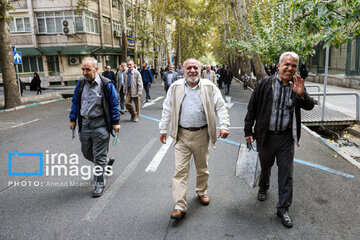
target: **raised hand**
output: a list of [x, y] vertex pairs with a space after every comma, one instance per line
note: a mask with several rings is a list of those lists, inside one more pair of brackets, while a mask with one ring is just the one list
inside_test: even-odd
[[293, 77], [293, 83], [291, 80], [289, 83], [292, 89], [292, 91], [296, 93], [298, 95], [296, 96], [302, 97], [304, 93], [304, 80], [298, 75], [297, 75]]

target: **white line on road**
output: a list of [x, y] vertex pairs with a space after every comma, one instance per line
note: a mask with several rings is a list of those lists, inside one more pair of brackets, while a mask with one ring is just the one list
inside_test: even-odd
[[18, 124], [13, 126], [10, 127], [13, 128], [14, 128], [25, 125], [26, 124], [32, 123], [37, 121], [40, 119], [34, 119], [34, 120], [23, 123]]
[[135, 157], [123, 171], [120, 175], [98, 201], [96, 201], [94, 206], [93, 206], [82, 220], [82, 221], [93, 222], [106, 206], [110, 200], [118, 190], [126, 181], [146, 154], [152, 147], [154, 143], [159, 139], [157, 138], [152, 138], [144, 147]]
[[146, 172], [155, 172], [157, 169], [163, 158], [168, 150], [170, 146], [173, 141], [174, 140], [170, 137], [167, 138], [166, 144], [162, 145], [162, 146], [158, 152], [148, 166], [145, 171]]
[[150, 106], [154, 104], [158, 101], [162, 99], [163, 98], [165, 97], [163, 96], [161, 97], [157, 97], [156, 99], [146, 103], [143, 105], [143, 108]]
[[226, 106], [229, 108], [231, 108], [234, 104], [235, 103], [231, 103], [231, 97], [225, 97], [226, 99]]

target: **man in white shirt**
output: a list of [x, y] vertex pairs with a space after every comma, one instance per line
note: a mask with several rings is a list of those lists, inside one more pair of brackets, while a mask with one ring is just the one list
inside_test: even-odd
[[[201, 204], [208, 206], [210, 199], [207, 193], [209, 172], [208, 170], [209, 148], [210, 141], [214, 147], [218, 137], [225, 138], [229, 135], [229, 117], [224, 100], [219, 89], [212, 82], [207, 79], [200, 79], [200, 62], [194, 59], [187, 59], [184, 64], [184, 78], [178, 80], [171, 85], [169, 89], [163, 105], [162, 118], [159, 124], [160, 132], [160, 141], [165, 145], [169, 124], [170, 126], [170, 136], [177, 141], [174, 145], [175, 155], [175, 174], [173, 178], [172, 191], [175, 204], [175, 208], [170, 218], [180, 220], [185, 216], [187, 210], [186, 191], [188, 182], [190, 162], [191, 155], [193, 155], [197, 173], [196, 182], [196, 190]], [[216, 136], [216, 114], [219, 118], [220, 131]]]

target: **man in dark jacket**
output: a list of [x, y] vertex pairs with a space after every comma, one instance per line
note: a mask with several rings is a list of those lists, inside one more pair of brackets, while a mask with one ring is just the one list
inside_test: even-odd
[[153, 76], [150, 69], [147, 68], [147, 63], [144, 63], [143, 65], [143, 69], [140, 70], [141, 76], [142, 76], [143, 84], [146, 94], [146, 102], [151, 99], [150, 94], [150, 89], [151, 85], [153, 82]]
[[116, 76], [114, 72], [112, 71], [110, 66], [107, 66], [106, 69], [107, 70], [103, 72], [103, 76], [106, 78], [110, 79], [113, 84], [114, 84], [115, 88], [117, 87], [116, 84]]
[[70, 129], [75, 129], [76, 125], [76, 121], [78, 121], [78, 128], [80, 135], [81, 149], [85, 158], [95, 164], [94, 171], [94, 181], [95, 189], [93, 193], [94, 198], [102, 195], [104, 190], [106, 181], [105, 177], [108, 173], [112, 174], [112, 170], [111, 166], [115, 160], [107, 158], [108, 153], [110, 133], [113, 135], [113, 131], [119, 132], [120, 128], [119, 121], [120, 120], [119, 105], [117, 97], [117, 93], [114, 86], [110, 80], [96, 73], [98, 69], [96, 58], [85, 58], [82, 63], [83, 76], [77, 83], [72, 100], [72, 105], [69, 117], [70, 119]]
[[175, 66], [171, 64], [168, 69], [169, 70], [165, 72], [162, 78], [162, 82], [161, 86], [163, 86], [166, 93], [167, 93], [168, 90], [173, 82], [175, 82], [178, 78], [178, 73], [175, 71], [174, 70]]
[[[278, 65], [279, 72], [273, 76], [262, 78], [256, 85], [248, 105], [248, 111], [245, 120], [245, 134], [246, 142], [251, 142], [256, 139], [262, 169], [259, 184], [258, 200], [263, 201], [267, 199], [270, 182], [271, 167], [274, 163], [276, 156], [278, 168], [278, 190], [279, 200], [277, 204], [277, 214], [281, 219], [283, 225], [290, 228], [293, 226], [292, 220], [288, 213], [290, 207], [292, 202], [294, 143], [298, 144], [300, 138], [301, 128], [301, 123], [300, 108], [307, 110], [311, 110], [314, 106], [314, 100], [309, 96], [304, 87], [304, 80], [298, 76], [294, 76], [298, 66], [299, 58], [297, 54], [292, 52], [286, 52], [281, 55]], [[255, 122], [254, 132], [251, 130]]]

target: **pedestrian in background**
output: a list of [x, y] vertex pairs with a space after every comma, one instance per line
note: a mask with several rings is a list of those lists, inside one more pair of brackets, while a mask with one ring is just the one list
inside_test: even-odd
[[150, 94], [150, 89], [151, 85], [153, 82], [153, 76], [150, 69], [147, 68], [147, 63], [144, 63], [143, 65], [143, 69], [141, 69], [140, 73], [141, 73], [143, 84], [146, 94], [146, 99], [145, 101], [147, 102], [151, 99]]
[[169, 65], [168, 71], [164, 73], [162, 80], [162, 82], [161, 86], [164, 87], [165, 92], [167, 93], [168, 90], [172, 83], [174, 83], [178, 78], [178, 73], [174, 71], [175, 66], [171, 64], [172, 65]]
[[243, 82], [243, 89], [246, 90], [248, 89], [248, 84], [250, 80], [250, 78], [247, 74], [246, 72], [241, 78]]
[[231, 67], [226, 67], [226, 73], [224, 78], [225, 90], [225, 95], [228, 95], [230, 92], [230, 88], [233, 77], [233, 74], [230, 68]]
[[121, 114], [125, 114], [125, 106], [124, 87], [125, 82], [124, 73], [126, 69], [127, 69], [126, 64], [124, 61], [121, 65], [118, 66], [118, 70], [116, 74], [116, 89], [119, 94], [120, 108], [120, 112]]
[[[224, 100], [219, 89], [210, 81], [206, 79], [200, 79], [200, 62], [194, 59], [187, 59], [184, 64], [184, 78], [178, 80], [171, 85], [163, 105], [162, 118], [159, 124], [160, 132], [160, 141], [166, 145], [167, 130], [170, 124], [170, 136], [176, 141], [174, 145], [175, 157], [175, 173], [173, 178], [172, 191], [175, 208], [170, 218], [180, 220], [185, 216], [187, 209], [186, 193], [188, 181], [191, 155], [193, 155], [196, 169], [196, 190], [200, 203], [207, 206], [211, 202], [207, 192], [209, 172], [208, 168], [209, 150], [209, 140], [214, 148], [218, 137], [226, 138], [229, 133], [229, 117]], [[219, 117], [220, 132], [216, 137], [216, 121], [215, 116]]]
[[112, 71], [110, 66], [107, 66], [106, 69], [107, 70], [103, 72], [103, 76], [111, 80], [115, 87], [117, 87], [116, 84], [116, 76], [114, 72]]
[[[134, 122], [139, 122], [140, 108], [141, 103], [140, 102], [142, 94], [143, 88], [143, 83], [141, 75], [139, 71], [135, 68], [134, 67], [134, 62], [132, 61], [128, 61], [127, 65], [128, 69], [126, 70], [124, 74], [125, 80], [124, 90], [125, 98], [125, 104], [126, 108], [129, 112], [131, 114], [131, 118], [130, 120]], [[135, 109], [133, 108], [132, 103], [133, 101], [135, 105]]]
[[209, 80], [215, 84], [216, 80], [216, 75], [214, 71], [210, 69], [212, 68], [210, 67], [212, 66], [208, 65], [207, 64], [206, 69], [207, 70], [203, 71], [202, 76], [202, 78], [205, 78]]
[[30, 85], [31, 85], [31, 88], [36, 90], [37, 95], [42, 94], [41, 85], [41, 80], [37, 72], [34, 72], [34, 75]]
[[110, 133], [114, 136], [113, 131], [118, 133], [120, 129], [119, 120], [120, 120], [119, 105], [117, 93], [113, 84], [109, 79], [104, 77], [97, 73], [98, 69], [98, 64], [96, 59], [88, 57], [82, 61], [82, 67], [83, 75], [77, 83], [72, 100], [72, 105], [69, 117], [70, 119], [70, 129], [75, 129], [77, 120], [82, 153], [86, 159], [94, 163], [97, 170], [94, 176], [94, 182], [95, 188], [93, 192], [93, 197], [100, 197], [103, 193], [105, 188], [106, 182], [105, 174], [113, 168], [106, 165], [112, 166], [114, 159], [108, 158], [108, 151], [109, 147]]
[[306, 63], [304, 62], [302, 62], [299, 70], [300, 71], [300, 75], [303, 80], [304, 80], [306, 79], [308, 75], [308, 71], [306, 67]]
[[[263, 78], [256, 85], [249, 102], [247, 114], [245, 118], [245, 134], [246, 142], [250, 143], [256, 140], [261, 164], [261, 173], [259, 185], [258, 200], [263, 201], [267, 199], [270, 182], [271, 169], [276, 157], [278, 169], [278, 192], [279, 200], [277, 204], [277, 214], [281, 219], [282, 224], [290, 229], [293, 225], [293, 221], [288, 213], [292, 203], [293, 189], [293, 171], [294, 143], [298, 144], [300, 138], [301, 128], [301, 114], [300, 109], [311, 110], [314, 106], [314, 100], [309, 96], [304, 87], [304, 81], [299, 75], [295, 76], [298, 65], [299, 58], [297, 54], [293, 52], [285, 52], [280, 57], [278, 65], [279, 71], [275, 75]], [[255, 127], [253, 132], [253, 126], [255, 122]]]
[[179, 63], [178, 66], [175, 71], [177, 72], [178, 76], [177, 75], [178, 79], [180, 78], [183, 78], [184, 72], [184, 70], [181, 63]]

